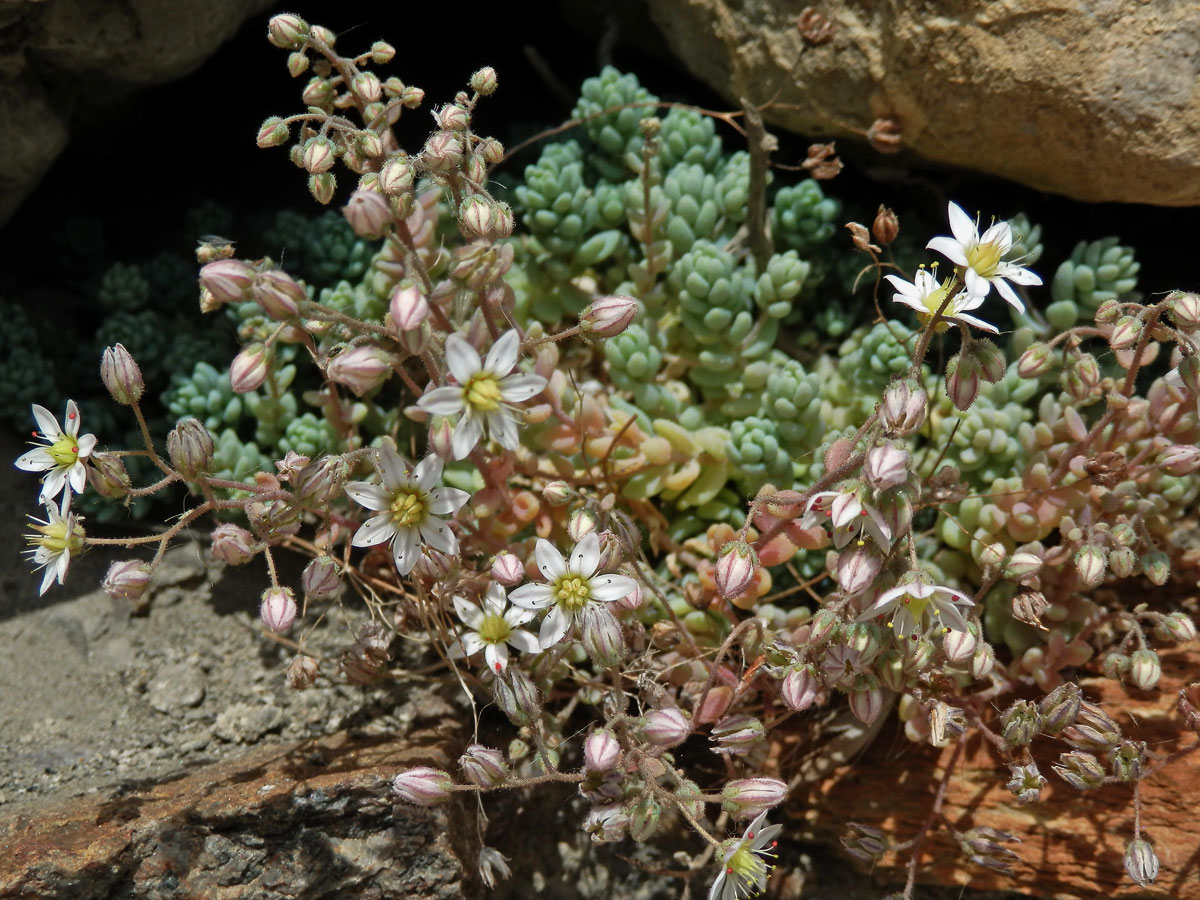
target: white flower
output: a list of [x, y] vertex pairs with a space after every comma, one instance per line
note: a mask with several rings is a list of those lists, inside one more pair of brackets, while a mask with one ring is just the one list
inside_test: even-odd
[[490, 436], [506, 449], [513, 450], [519, 446], [514, 404], [530, 399], [545, 388], [547, 380], [540, 375], [513, 373], [518, 361], [520, 344], [517, 332], [511, 329], [499, 338], [482, 362], [478, 353], [465, 338], [455, 333], [446, 339], [446, 363], [457, 384], [439, 387], [429, 391], [419, 399], [417, 405], [433, 415], [450, 416], [463, 413], [450, 439], [454, 459], [465, 458], [478, 443], [483, 434], [485, 425]]
[[383, 485], [372, 482], [350, 482], [345, 487], [346, 493], [367, 509], [381, 513], [364, 521], [353, 537], [353, 546], [365, 547], [390, 541], [395, 563], [400, 574], [407, 575], [415, 566], [420, 556], [419, 544], [422, 540], [435, 549], [452, 556], [458, 553], [458, 539], [440, 516], [454, 514], [466, 503], [470, 494], [453, 488], [433, 486], [440, 480], [443, 464], [437, 456], [429, 455], [412, 469], [401, 459], [390, 442], [385, 442], [377, 458], [377, 468]]
[[[884, 276], [898, 291], [893, 297], [893, 301], [917, 310], [920, 321], [925, 325], [946, 301], [950, 282], [939, 282], [936, 276], [936, 270], [932, 272], [922, 267], [917, 270], [914, 282], [909, 282], [895, 275]], [[942, 314], [944, 319], [959, 319], [984, 331], [999, 333], [996, 327], [977, 318], [966, 314], [966, 310], [974, 309], [983, 303], [983, 296], [974, 296], [966, 291], [961, 291], [950, 300]], [[947, 322], [939, 320], [936, 331], [945, 332], [949, 326]]]
[[823, 518], [828, 518], [832, 522], [834, 544], [839, 550], [854, 540], [861, 546], [864, 542], [862, 535], [865, 531], [885, 554], [890, 551], [892, 531], [880, 512], [872, 507], [863, 504], [854, 492], [823, 491], [815, 494], [810, 500], [800, 527], [811, 528]]
[[39, 592], [39, 596], [44, 594], [53, 582], [64, 583], [71, 556], [79, 554], [83, 550], [85, 534], [78, 517], [73, 513], [62, 514], [52, 505], [46, 504], [47, 519], [43, 520], [28, 517], [35, 523], [32, 527], [37, 534], [28, 534], [24, 537], [31, 548], [26, 551], [38, 568], [45, 570]]
[[775, 867], [762, 857], [774, 857], [773, 849], [778, 845], [774, 838], [783, 829], [781, 825], [765, 826], [767, 811], [758, 815], [748, 827], [742, 838], [725, 842], [722, 868], [712, 885], [708, 896], [709, 900], [740, 900], [761, 894], [766, 886], [769, 873]]
[[39, 499], [43, 503], [56, 497], [60, 491], [69, 486], [61, 505], [61, 511], [64, 515], [69, 507], [71, 492], [82, 493], [86, 486], [86, 470], [85, 461], [91, 454], [98, 440], [92, 433], [79, 436], [80, 418], [78, 407], [72, 399], [67, 402], [66, 429], [62, 429], [54, 415], [44, 407], [35, 404], [31, 406], [40, 431], [36, 434], [47, 443], [24, 454], [16, 460], [15, 467], [26, 471], [45, 472]]
[[919, 578], [900, 584], [882, 593], [873, 605], [858, 617], [859, 622], [894, 613], [888, 624], [900, 638], [911, 637], [915, 640], [924, 628], [924, 620], [931, 612], [945, 631], [952, 630], [965, 632], [969, 629], [958, 607], [970, 608], [975, 604], [965, 593], [947, 587], [929, 584]]
[[539, 538], [534, 549], [537, 565], [549, 583], [527, 584], [509, 593], [511, 603], [526, 609], [537, 610], [554, 606], [542, 622], [539, 637], [540, 649], [547, 649], [560, 641], [570, 629], [578, 613], [590, 603], [605, 603], [619, 600], [637, 590], [637, 583], [631, 578], [621, 575], [595, 575], [600, 559], [599, 534], [592, 532], [583, 537], [571, 552], [569, 561], [548, 541]]
[[457, 596], [451, 598], [457, 614], [466, 627], [457, 637], [457, 642], [450, 650], [450, 657], [471, 656], [483, 649], [488, 668], [498, 673], [503, 672], [508, 660], [507, 644], [527, 653], [537, 653], [541, 650], [537, 638], [518, 627], [536, 617], [535, 611], [515, 607], [509, 608], [503, 587], [493, 581], [484, 596], [482, 609]]
[[964, 275], [967, 293], [978, 298], [985, 298], [993, 284], [1004, 299], [1020, 312], [1024, 312], [1024, 305], [1007, 281], [1023, 285], [1041, 285], [1042, 279], [1030, 270], [1005, 259], [1013, 244], [1011, 229], [1007, 222], [998, 222], [989, 227], [981, 237], [977, 226], [957, 204], [950, 202], [948, 206], [949, 220], [954, 237], [937, 237], [930, 240], [926, 247], [942, 254], [959, 266], [965, 267]]

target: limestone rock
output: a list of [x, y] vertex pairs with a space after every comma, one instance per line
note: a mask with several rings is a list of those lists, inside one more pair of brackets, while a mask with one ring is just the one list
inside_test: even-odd
[[861, 138], [878, 117], [899, 122], [904, 146], [925, 159], [993, 174], [1084, 201], [1200, 205], [1200, 8], [1192, 3], [1130, 3], [1108, 0], [1079, 4], [1057, 4], [1040, 0], [863, 3], [838, 0], [813, 5], [836, 26], [831, 42], [806, 47], [794, 22], [799, 5], [779, 0], [650, 0], [651, 11], [676, 55], [696, 74], [737, 106], [740, 96], [765, 104], [783, 84], [776, 108], [765, 111], [767, 122], [806, 134]]
[[134, 90], [163, 83], [193, 71], [249, 17], [272, 5], [270, 0], [0, 0], [0, 30], [5, 35], [0, 50], [0, 116], [6, 124], [0, 139], [0, 225], [6, 221], [67, 144], [73, 114], [84, 106], [94, 108]]

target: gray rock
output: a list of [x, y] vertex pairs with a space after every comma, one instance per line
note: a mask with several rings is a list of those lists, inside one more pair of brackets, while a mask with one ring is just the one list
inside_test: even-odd
[[223, 740], [233, 743], [252, 743], [280, 726], [283, 721], [283, 711], [271, 703], [257, 704], [235, 703], [217, 715], [213, 733]]
[[147, 700], [153, 708], [163, 713], [174, 713], [201, 704], [205, 695], [205, 676], [199, 668], [188, 662], [181, 662], [163, 667], [147, 686]]

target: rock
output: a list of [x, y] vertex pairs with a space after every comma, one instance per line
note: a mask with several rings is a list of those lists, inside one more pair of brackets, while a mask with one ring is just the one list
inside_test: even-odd
[[862, 138], [876, 119], [893, 118], [901, 128], [903, 146], [927, 160], [977, 170], [1090, 202], [1121, 201], [1173, 206], [1200, 204], [1200, 20], [1193, 4], [1128, 3], [1106, 0], [1084, 4], [963, 2], [944, 4], [828, 2], [816, 7], [835, 24], [831, 42], [806, 47], [794, 23], [798, 5], [779, 0], [744, 3], [727, 0], [650, 0], [651, 12], [678, 58], [738, 108], [740, 96], [765, 104], [782, 84], [775, 108], [764, 111], [767, 122], [806, 134]]
[[344, 734], [315, 743], [258, 748], [241, 757], [130, 790], [74, 800], [0, 823], [0, 896], [64, 900], [135, 895], [146, 900], [234, 895], [277, 900], [292, 897], [403, 897], [415, 900], [458, 900], [479, 895], [478, 882], [471, 876], [477, 851], [471, 805], [452, 803], [434, 810], [393, 803], [387, 781], [403, 768], [424, 763], [445, 767], [450, 763], [444, 739], [428, 731], [413, 741], [357, 741]]
[[166, 666], [151, 680], [147, 688], [147, 700], [153, 708], [163, 713], [175, 713], [200, 704], [203, 700], [205, 692], [205, 681], [203, 672], [191, 663], [181, 662]]
[[39, 0], [4, 0], [0, 5], [0, 25], [6, 37], [0, 50], [0, 115], [5, 123], [0, 150], [0, 224], [4, 224], [66, 145], [73, 115], [80, 109], [94, 110], [136, 89], [164, 83], [193, 71], [222, 43], [232, 36], [245, 19], [272, 5], [268, 0]]
[[214, 733], [220, 738], [229, 742], [252, 743], [281, 725], [283, 721], [283, 713], [277, 706], [265, 702], [261, 704], [237, 703], [232, 705], [218, 714], [214, 727]]

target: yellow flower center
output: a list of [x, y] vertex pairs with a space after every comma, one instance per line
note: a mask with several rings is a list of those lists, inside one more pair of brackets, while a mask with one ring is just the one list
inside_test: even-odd
[[465, 386], [464, 395], [465, 402], [473, 408], [482, 412], [489, 412], [497, 410], [500, 406], [502, 401], [500, 385], [496, 376], [486, 371], [481, 371], [472, 377]]
[[400, 527], [417, 527], [427, 518], [428, 514], [425, 494], [402, 487], [393, 497], [389, 509], [392, 520]]
[[727, 876], [735, 880], [747, 896], [754, 896], [760, 891], [759, 886], [765, 883], [769, 871], [774, 868], [765, 861], [752, 847], [748, 842], [743, 841], [740, 847], [726, 860]]
[[991, 242], [986, 244], [978, 244], [967, 251], [966, 255], [969, 266], [982, 277], [991, 279], [995, 274], [1004, 252], [998, 243]]
[[69, 529], [65, 520], [53, 520], [47, 525], [33, 525], [34, 530], [41, 533], [41, 538], [31, 535], [27, 535], [27, 541], [30, 546], [41, 546], [51, 553], [57, 555], [67, 552], [72, 555], [79, 553], [83, 548], [84, 532], [80, 525], [75, 524], [73, 528]]
[[64, 433], [48, 447], [47, 451], [58, 467], [72, 467], [78, 459], [79, 450], [77, 439], [69, 434]]
[[580, 576], [567, 574], [559, 578], [554, 587], [554, 594], [557, 603], [569, 611], [576, 612], [584, 607], [591, 598], [590, 587], [588, 581]]
[[488, 644], [500, 644], [505, 642], [512, 633], [511, 627], [501, 614], [489, 613], [484, 616], [477, 633], [481, 640]]
[[918, 597], [907, 594], [903, 602], [908, 609], [914, 621], [920, 622], [930, 603], [930, 597]]

